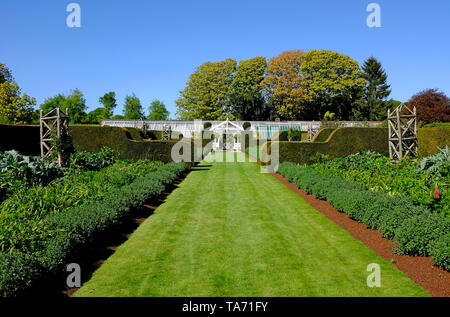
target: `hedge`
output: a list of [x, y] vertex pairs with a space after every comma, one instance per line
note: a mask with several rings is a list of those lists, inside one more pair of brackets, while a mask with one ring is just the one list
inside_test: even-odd
[[450, 146], [450, 126], [440, 126], [442, 127], [422, 128], [418, 129], [418, 137], [419, 157], [421, 158], [429, 156], [434, 155], [438, 152], [438, 148], [445, 148], [446, 145]]
[[57, 229], [59, 233], [53, 238], [45, 242], [42, 250], [29, 254], [24, 253], [17, 250], [11, 253], [0, 253], [0, 296], [6, 297], [24, 296], [33, 288], [46, 283], [49, 277], [64, 271], [66, 264], [73, 260], [77, 253], [85, 249], [97, 239], [99, 235], [122, 223], [132, 210], [140, 207], [147, 201], [157, 197], [165, 190], [166, 186], [170, 184], [182, 173], [187, 169], [187, 165], [183, 163], [170, 163], [161, 167], [147, 176], [136, 179], [133, 183], [110, 191], [103, 199], [91, 201], [73, 209], [47, 217], [46, 221], [50, 229]]
[[284, 162], [279, 165], [278, 172], [309, 194], [313, 194], [319, 199], [325, 199], [341, 212], [348, 214], [350, 218], [363, 223], [369, 228], [378, 229], [384, 238], [393, 239], [395, 246], [394, 251], [401, 254], [424, 256], [431, 255], [434, 264], [450, 271], [450, 253], [448, 248], [449, 242], [448, 235], [450, 231], [450, 220], [431, 213], [425, 208], [416, 205], [407, 197], [397, 195], [393, 196], [387, 193], [368, 190], [359, 185], [335, 176], [322, 174], [316, 171], [299, 166], [294, 163]]
[[325, 127], [318, 131], [311, 141], [312, 142], [326, 142], [331, 134], [332, 134], [332, 132], [336, 130], [336, 128], [330, 127]]
[[[311, 158], [318, 153], [329, 155], [330, 158], [342, 157], [363, 151], [371, 150], [387, 156], [388, 154], [388, 142], [387, 129], [383, 128], [367, 128], [353, 127], [347, 128], [338, 128], [332, 131], [326, 142], [291, 142], [279, 141], [279, 162], [293, 162], [301, 164], [307, 164], [311, 163]], [[267, 143], [269, 154], [271, 145], [269, 140]]]

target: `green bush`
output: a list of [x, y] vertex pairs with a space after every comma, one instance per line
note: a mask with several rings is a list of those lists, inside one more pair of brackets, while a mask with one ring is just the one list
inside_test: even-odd
[[431, 256], [433, 260], [433, 264], [442, 268], [450, 272], [450, 233], [448, 233], [440, 237], [439, 237], [431, 242], [429, 250]]
[[83, 151], [75, 153], [71, 156], [70, 161], [70, 167], [78, 170], [97, 171], [109, 166], [113, 165], [118, 159], [120, 155], [118, 151], [113, 150], [107, 147], [102, 147], [99, 153], [95, 153]]
[[211, 122], [205, 122], [203, 126], [203, 127], [205, 130], [211, 127], [212, 126]]
[[418, 130], [418, 154], [420, 158], [429, 156], [434, 155], [441, 149], [446, 147], [447, 145], [450, 146], [450, 126], [438, 126], [440, 127], [420, 128]]
[[251, 127], [251, 123], [249, 122], [244, 122], [243, 125], [243, 129], [246, 130], [250, 128]]
[[34, 282], [42, 276], [43, 270], [39, 263], [33, 255], [17, 251], [14, 251], [10, 253], [0, 253], [0, 297], [14, 297], [27, 295], [27, 291], [30, 289]]
[[134, 209], [140, 207], [147, 201], [156, 197], [162, 193], [168, 184], [172, 183], [188, 166], [184, 163], [169, 163], [146, 175], [137, 178], [130, 184], [117, 188], [112, 188], [101, 198], [94, 198], [77, 207], [62, 212], [47, 216], [44, 220], [46, 228], [54, 233], [45, 239], [38, 249], [28, 249], [26, 253], [15, 250], [8, 254], [0, 253], [0, 295], [8, 297], [22, 296], [34, 286], [48, 278], [53, 274], [63, 271], [68, 260], [82, 250], [88, 247], [90, 243], [94, 242], [99, 235], [122, 223], [123, 219]]
[[416, 255], [426, 256], [430, 254], [430, 246], [433, 241], [449, 232], [450, 228], [450, 223], [438, 215], [434, 215], [423, 213], [404, 220], [397, 229], [395, 235], [394, 240], [397, 245], [397, 250], [398, 254]]

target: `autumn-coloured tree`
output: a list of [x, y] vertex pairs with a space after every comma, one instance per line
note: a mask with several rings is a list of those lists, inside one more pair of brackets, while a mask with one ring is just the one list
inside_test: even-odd
[[357, 62], [346, 55], [331, 51], [325, 50], [311, 50], [303, 55], [300, 68], [300, 72], [303, 77], [302, 83], [307, 95], [305, 99], [304, 106], [305, 111], [302, 119], [317, 119], [321, 120], [327, 111], [334, 113], [337, 120], [348, 120], [354, 107], [360, 102], [363, 90], [366, 82]]
[[185, 120], [201, 119], [208, 120], [221, 120], [227, 118], [233, 119], [230, 98], [230, 93], [232, 89], [233, 74], [236, 69], [236, 60], [229, 58], [219, 62], [208, 62], [204, 63], [197, 68], [193, 74], [191, 74], [184, 90], [180, 92], [180, 98], [175, 101], [177, 108], [177, 114], [180, 119]]
[[264, 79], [267, 63], [265, 57], [255, 57], [255, 58], [240, 61], [236, 71], [233, 77], [232, 90], [230, 94], [230, 99], [232, 106], [234, 115], [241, 120], [266, 120], [268, 115], [267, 115], [265, 107], [266, 103], [262, 94], [262, 88], [260, 84]]
[[304, 106], [304, 101], [308, 98], [300, 68], [302, 61], [302, 57], [305, 53], [301, 50], [291, 50], [284, 52], [277, 56], [270, 59], [267, 70], [267, 75], [261, 84], [270, 103], [276, 107], [279, 116], [284, 119], [296, 119], [302, 117], [306, 112]]
[[450, 122], [450, 99], [442, 92], [437, 89], [427, 89], [416, 94], [412, 97], [408, 103], [408, 107], [411, 109], [416, 106], [417, 118], [418, 122], [425, 124], [436, 122]]

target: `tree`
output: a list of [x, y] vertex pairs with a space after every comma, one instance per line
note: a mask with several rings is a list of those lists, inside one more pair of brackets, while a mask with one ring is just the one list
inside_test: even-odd
[[264, 90], [268, 103], [273, 106], [280, 117], [286, 119], [296, 119], [302, 117], [306, 112], [303, 106], [307, 97], [307, 93], [304, 87], [304, 81], [300, 69], [304, 52], [300, 50], [286, 51], [277, 56], [270, 59], [267, 69], [267, 75], [261, 83], [261, 85]]
[[110, 113], [105, 109], [106, 108], [100, 107], [92, 111], [87, 114], [85, 123], [95, 124], [99, 124], [102, 120], [111, 118], [110, 117]]
[[32, 98], [25, 94], [21, 95], [21, 91], [17, 83], [13, 82], [5, 81], [2, 83], [0, 83], [0, 124], [27, 124], [32, 122], [33, 116], [33, 107], [36, 103], [36, 99]]
[[236, 61], [229, 58], [219, 62], [208, 62], [204, 63], [197, 68], [193, 74], [191, 74], [184, 90], [180, 92], [180, 98], [175, 101], [177, 108], [177, 114], [180, 119], [187, 120], [199, 119], [210, 120], [221, 120], [228, 117], [233, 118], [231, 106], [229, 98], [232, 87], [232, 76], [236, 69]]
[[266, 120], [268, 116], [267, 111], [265, 108], [266, 104], [263, 96], [261, 83], [264, 79], [267, 63], [265, 57], [255, 57], [255, 58], [240, 61], [234, 76], [232, 84], [232, 90], [230, 94], [230, 99], [233, 109], [233, 114], [241, 120]]
[[153, 100], [150, 105], [149, 108], [149, 120], [167, 120], [170, 114], [167, 110], [164, 103], [162, 101], [158, 100]]
[[408, 103], [408, 107], [411, 109], [416, 106], [417, 116], [417, 120], [423, 124], [427, 124], [435, 122], [450, 122], [450, 99], [442, 92], [437, 89], [427, 89], [413, 96]]
[[303, 103], [303, 119], [321, 120], [327, 111], [334, 113], [337, 120], [349, 120], [353, 108], [357, 107], [358, 103], [361, 99], [363, 90], [365, 86], [365, 80], [357, 62], [346, 55], [327, 50], [311, 50], [303, 55], [300, 67], [300, 72], [303, 77], [303, 87], [306, 92]]
[[107, 92], [109, 93], [105, 93], [105, 95], [99, 98], [99, 103], [103, 104], [105, 111], [106, 109], [105, 116], [105, 117], [101, 119], [109, 119], [112, 117], [114, 110], [117, 106], [116, 100], [116, 96], [115, 92]]
[[366, 86], [364, 89], [364, 102], [359, 103], [359, 107], [354, 109], [354, 118], [358, 120], [377, 121], [386, 119], [388, 106], [387, 105], [386, 99], [391, 93], [390, 87], [387, 83], [387, 76], [380, 62], [372, 56], [365, 61], [362, 68], [363, 73], [363, 77], [366, 81]]
[[5, 82], [13, 82], [13, 78], [11, 72], [8, 67], [4, 64], [0, 63], [0, 84], [1, 84]]
[[40, 107], [44, 114], [45, 114], [58, 107], [65, 113], [66, 109], [68, 109], [69, 115], [69, 123], [74, 124], [78, 124], [86, 122], [86, 111], [87, 107], [86, 105], [86, 101], [82, 92], [78, 89], [74, 89], [67, 97], [63, 94], [59, 94], [53, 97], [47, 98], [44, 102]]
[[143, 111], [143, 107], [142, 106], [139, 98], [133, 93], [132, 95], [127, 95], [125, 99], [124, 113], [124, 117], [127, 119], [132, 120], [136, 120], [140, 119], [144, 117]]

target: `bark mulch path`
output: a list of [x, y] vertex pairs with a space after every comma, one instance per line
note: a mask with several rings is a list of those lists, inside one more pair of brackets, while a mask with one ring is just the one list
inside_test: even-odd
[[350, 233], [355, 238], [362, 242], [386, 260], [393, 263], [398, 269], [409, 276], [412, 280], [423, 288], [434, 297], [450, 297], [450, 272], [445, 271], [434, 266], [430, 257], [407, 256], [394, 254], [391, 241], [382, 237], [381, 233], [373, 229], [367, 229], [364, 224], [351, 219], [348, 215], [340, 212], [327, 201], [318, 199], [313, 195], [309, 195], [278, 173], [273, 173], [272, 175], [305, 200], [314, 208], [323, 214], [329, 219]]

